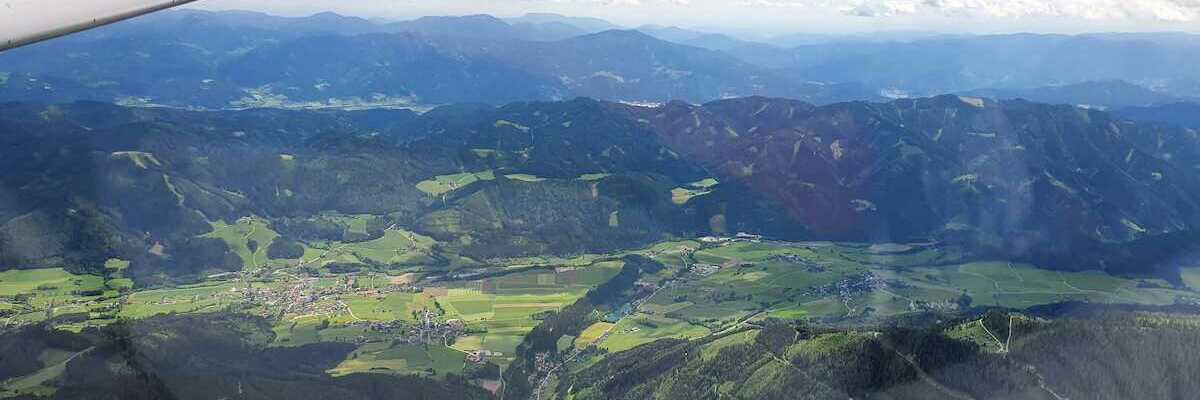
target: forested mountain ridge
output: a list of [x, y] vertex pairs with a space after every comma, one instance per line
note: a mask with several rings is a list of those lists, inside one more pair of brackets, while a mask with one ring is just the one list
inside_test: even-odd
[[[1171, 371], [1175, 368], [1187, 369], [1195, 361], [1174, 351], [1198, 340], [1191, 316], [1138, 313], [1107, 313], [1097, 316], [1072, 316], [1052, 321], [990, 311], [982, 319], [949, 321], [919, 328], [887, 327], [877, 330], [841, 330], [790, 325], [771, 320], [759, 329], [688, 341], [666, 339], [609, 356], [565, 377], [555, 388], [559, 398], [594, 399], [714, 399], [723, 398], [746, 399], [766, 398], [795, 399], [861, 398], [870, 399], [988, 399], [1001, 398], [1034, 399], [1076, 398], [1115, 399], [1135, 397], [1158, 398], [1184, 398], [1195, 383]], [[963, 330], [989, 330], [1008, 342], [1000, 344], [963, 340]]]
[[677, 103], [651, 108], [581, 99], [565, 102], [445, 107], [420, 115], [407, 111], [279, 111], [202, 112], [118, 107], [89, 102], [49, 107], [8, 103], [0, 112], [6, 146], [14, 156], [4, 158], [3, 258], [8, 267], [62, 265], [93, 272], [109, 257], [129, 258], [146, 282], [242, 268], [222, 242], [205, 237], [215, 223], [259, 216], [290, 240], [343, 239], [294, 228], [322, 220], [324, 214], [372, 215], [366, 234], [373, 237], [389, 226], [405, 227], [438, 240], [434, 260], [453, 254], [480, 262], [501, 257], [602, 252], [647, 244], [663, 238], [750, 232], [777, 238], [892, 242], [932, 240], [963, 243], [981, 255], [1036, 262], [1049, 267], [1170, 276], [1193, 248], [1200, 189], [1194, 154], [1161, 146], [1168, 138], [1178, 149], [1196, 145], [1193, 130], [1128, 122], [1099, 111], [1015, 101], [1001, 102], [953, 96], [883, 103], [844, 103], [819, 107], [796, 101], [764, 98], [733, 99], [699, 106]]
[[[801, 103], [753, 98], [711, 103], [700, 108], [676, 103], [646, 113], [679, 154], [701, 161], [727, 181], [744, 183], [753, 192], [772, 199], [794, 218], [820, 235], [855, 240], [903, 240], [921, 237], [980, 235], [980, 241], [1002, 247], [1002, 253], [1031, 255], [1047, 249], [1054, 253], [1052, 241], [1069, 248], [1132, 240], [1151, 235], [1194, 229], [1196, 208], [1194, 157], [1184, 157], [1195, 144], [1194, 132], [1175, 128], [1135, 125], [1096, 111], [1015, 101], [997, 103], [981, 99], [946, 96], [928, 99], [902, 100], [884, 104], [848, 103], [815, 108]], [[1023, 248], [1023, 243], [1042, 243], [1043, 249]], [[1176, 146], [1161, 145], [1169, 137]]]

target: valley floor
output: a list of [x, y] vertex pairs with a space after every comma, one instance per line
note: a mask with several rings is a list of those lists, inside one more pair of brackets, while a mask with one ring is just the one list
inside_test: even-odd
[[[619, 273], [626, 255], [646, 256], [666, 267], [638, 278], [629, 301], [594, 316], [583, 332], [558, 339], [559, 358], [572, 362], [579, 353], [615, 354], [663, 339], [697, 339], [739, 331], [767, 320], [803, 321], [830, 326], [870, 326], [897, 316], [927, 312], [955, 314], [977, 306], [1018, 309], [1063, 302], [1154, 305], [1200, 302], [1194, 270], [1184, 271], [1189, 287], [1172, 287], [1163, 281], [1118, 277], [1096, 272], [1063, 272], [1021, 264], [967, 260], [954, 248], [928, 244], [797, 243], [765, 241], [755, 237], [721, 238], [665, 242], [640, 250], [567, 259], [523, 259], [479, 270], [425, 271], [418, 266], [400, 271], [361, 271], [338, 273], [326, 267], [341, 259], [404, 258], [429, 244], [428, 239], [401, 230], [389, 230], [381, 239], [359, 243], [307, 244], [302, 259], [268, 261], [262, 246], [252, 252], [246, 241], [269, 243], [276, 235], [259, 222], [251, 220], [217, 227], [211, 236], [225, 239], [251, 267], [244, 272], [213, 276], [201, 283], [168, 288], [136, 289], [120, 275], [127, 262], [110, 261], [108, 278], [72, 275], [60, 269], [16, 270], [0, 273], [0, 305], [6, 327], [43, 323], [75, 332], [123, 319], [138, 320], [161, 315], [233, 312], [260, 316], [273, 323], [272, 347], [295, 347], [324, 342], [352, 343], [357, 349], [327, 374], [379, 373], [436, 376], [459, 373], [481, 362], [504, 367], [521, 355], [517, 347], [547, 315], [568, 306]], [[51, 384], [71, 354], [44, 354], [47, 367], [29, 375], [8, 378], [4, 385], [9, 394], [53, 391]], [[986, 330], [985, 324], [967, 324], [951, 330], [949, 335], [995, 351], [1007, 351], [1006, 339]], [[536, 373], [546, 378], [537, 385], [547, 391], [559, 369], [577, 371], [605, 359], [588, 356], [573, 364], [545, 363]], [[478, 379], [476, 384], [498, 389], [498, 379]]]

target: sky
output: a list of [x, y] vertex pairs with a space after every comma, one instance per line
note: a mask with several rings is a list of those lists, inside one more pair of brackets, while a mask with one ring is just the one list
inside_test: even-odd
[[515, 16], [529, 12], [554, 12], [568, 15], [600, 17], [630, 27], [652, 24], [776, 33], [795, 32], [864, 32], [894, 30], [988, 33], [1013, 32], [1044, 32], [1067, 33], [1111, 31], [1183, 31], [1200, 33], [1200, 0], [202, 0], [191, 7], [215, 10], [228, 9], [254, 10], [283, 15], [299, 16], [324, 11], [382, 19], [405, 19], [428, 15], [461, 15], [486, 13], [501, 16]]

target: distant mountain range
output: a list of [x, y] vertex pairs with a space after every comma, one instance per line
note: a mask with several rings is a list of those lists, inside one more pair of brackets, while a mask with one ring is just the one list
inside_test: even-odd
[[505, 20], [485, 15], [422, 18], [410, 21], [384, 23], [327, 13], [301, 18], [286, 18], [248, 12], [188, 11], [168, 12], [0, 55], [0, 100], [52, 102], [94, 100], [133, 105], [216, 108], [284, 107], [305, 108], [425, 107], [455, 103], [563, 100], [581, 95], [605, 100], [656, 103], [679, 100], [695, 103], [752, 95], [794, 98], [818, 104], [952, 93], [1109, 107], [1144, 106], [1182, 101], [1200, 95], [1200, 73], [1193, 66], [1200, 62], [1200, 41], [1195, 36], [1166, 34], [941, 36], [925, 34], [829, 37], [796, 47], [752, 41], [721, 34], [673, 27], [646, 26], [633, 30], [617, 30], [606, 21], [549, 14], [533, 14]]
[[1200, 103], [1194, 102], [1180, 102], [1155, 106], [1131, 107], [1115, 110], [1116, 114], [1128, 119], [1145, 123], [1155, 123], [1193, 129], [1200, 129]]
[[744, 59], [756, 64], [782, 68], [811, 79], [830, 81], [854, 81], [872, 86], [901, 89], [918, 96], [984, 88], [1010, 89], [1072, 84], [1093, 81], [1125, 80], [1176, 96], [1196, 96], [1192, 89], [1200, 78], [1200, 70], [1190, 67], [1200, 60], [1200, 36], [1190, 35], [1136, 36], [1136, 40], [1124, 35], [1087, 35], [1077, 36], [1017, 34], [938, 39], [887, 43], [835, 43], [797, 47], [775, 55], [773, 59]]
[[1024, 89], [982, 89], [963, 92], [964, 95], [1000, 99], [1020, 99], [1053, 104], [1071, 104], [1091, 107], [1108, 108], [1140, 107], [1176, 103], [1195, 100], [1155, 91], [1124, 81], [1092, 81], [1083, 83]]

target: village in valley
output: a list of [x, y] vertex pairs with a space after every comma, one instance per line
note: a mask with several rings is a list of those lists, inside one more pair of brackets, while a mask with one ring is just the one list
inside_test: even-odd
[[[572, 362], [631, 348], [663, 338], [699, 338], [753, 324], [768, 318], [820, 322], [864, 321], [913, 312], [958, 310], [980, 304], [1015, 306], [1066, 300], [1168, 304], [1195, 298], [1190, 292], [1161, 288], [1122, 278], [1041, 270], [1031, 266], [964, 260], [953, 250], [931, 244], [875, 245], [820, 242], [778, 242], [748, 233], [659, 243], [643, 249], [613, 254], [559, 258], [503, 260], [491, 266], [439, 271], [416, 266], [395, 270], [368, 268], [345, 272], [338, 266], [354, 260], [405, 259], [429, 254], [430, 240], [392, 227], [379, 238], [357, 243], [305, 243], [305, 256], [294, 260], [268, 260], [261, 248], [251, 251], [250, 240], [272, 241], [275, 236], [263, 221], [248, 219], [223, 227], [252, 267], [239, 272], [211, 274], [197, 284], [137, 291], [121, 278], [126, 263], [114, 261], [107, 279], [80, 277], [53, 271], [5, 273], [9, 275], [42, 279], [25, 294], [0, 294], [9, 328], [53, 319], [64, 328], [78, 330], [119, 320], [177, 313], [237, 312], [252, 314], [272, 322], [275, 335], [271, 346], [299, 346], [321, 342], [343, 342], [359, 349], [329, 373], [457, 374], [491, 365], [502, 369], [514, 361], [523, 338], [548, 316], [573, 303], [621, 272], [625, 255], [639, 255], [662, 265], [661, 270], [639, 276], [625, 295], [628, 299], [595, 316], [583, 333], [562, 338], [556, 351], [535, 353], [530, 384], [541, 388]], [[495, 390], [500, 387], [499, 375], [475, 376], [476, 383]], [[1100, 283], [1118, 289], [1108, 292], [1078, 289]]]

